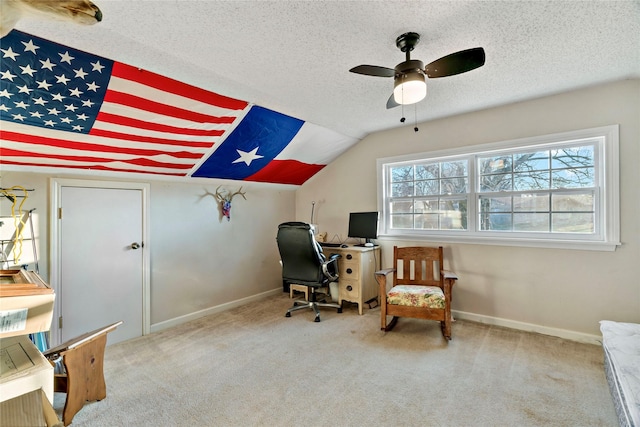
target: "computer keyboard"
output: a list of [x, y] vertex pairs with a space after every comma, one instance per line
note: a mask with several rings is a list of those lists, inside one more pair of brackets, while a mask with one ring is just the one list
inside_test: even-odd
[[335, 248], [339, 247], [342, 245], [339, 243], [335, 243], [323, 242], [319, 242], [320, 246], [324, 247], [328, 247]]

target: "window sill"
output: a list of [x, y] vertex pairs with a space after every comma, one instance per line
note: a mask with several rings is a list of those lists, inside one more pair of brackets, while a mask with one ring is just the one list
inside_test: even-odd
[[562, 249], [613, 252], [621, 243], [606, 242], [598, 241], [572, 240], [537, 239], [527, 238], [506, 238], [474, 236], [456, 236], [448, 234], [423, 234], [419, 235], [413, 234], [387, 234], [378, 236], [378, 240], [385, 241], [401, 240], [410, 241], [427, 241], [447, 243], [469, 244], [503, 246]]

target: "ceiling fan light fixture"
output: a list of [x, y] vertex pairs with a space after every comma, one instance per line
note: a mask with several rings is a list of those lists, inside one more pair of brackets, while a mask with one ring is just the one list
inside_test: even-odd
[[414, 72], [401, 74], [396, 77], [394, 85], [394, 98], [397, 104], [406, 105], [417, 103], [426, 97], [427, 92], [427, 88], [424, 74], [418, 71]]

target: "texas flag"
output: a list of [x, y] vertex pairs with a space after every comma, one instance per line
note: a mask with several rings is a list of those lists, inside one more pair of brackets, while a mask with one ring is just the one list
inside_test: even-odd
[[337, 157], [356, 141], [327, 129], [259, 106], [253, 106], [246, 116], [225, 140], [223, 144], [193, 173], [194, 177], [220, 178], [300, 185]]
[[0, 40], [0, 164], [21, 168], [61, 168], [80, 171], [105, 171], [109, 173], [135, 173], [243, 180], [300, 185], [357, 141], [308, 122], [187, 84], [149, 71], [78, 50], [15, 30]]

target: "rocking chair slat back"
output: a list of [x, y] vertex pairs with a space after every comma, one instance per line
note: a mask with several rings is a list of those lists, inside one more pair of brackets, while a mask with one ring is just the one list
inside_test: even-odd
[[442, 247], [436, 248], [414, 247], [402, 248], [394, 247], [394, 258], [397, 264], [394, 266], [397, 270], [397, 274], [394, 275], [393, 285], [407, 285], [436, 286], [443, 288], [443, 279], [440, 273], [443, 262], [443, 251]]

